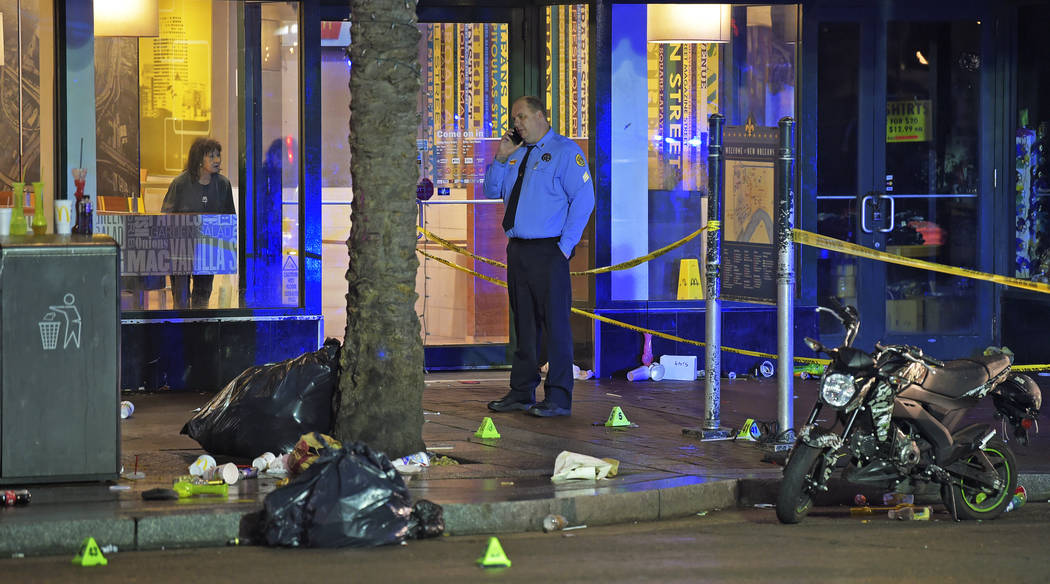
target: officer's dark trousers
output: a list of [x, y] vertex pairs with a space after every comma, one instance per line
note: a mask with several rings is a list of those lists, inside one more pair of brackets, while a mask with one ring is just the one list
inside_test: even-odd
[[540, 379], [538, 357], [541, 345], [545, 340], [549, 367], [545, 382], [545, 400], [559, 407], [570, 408], [573, 383], [573, 345], [570, 324], [571, 290], [569, 276], [569, 260], [565, 258], [557, 244], [558, 238], [542, 239], [511, 239], [507, 247], [509, 300], [515, 326], [516, 338], [510, 381], [511, 392], [523, 400], [535, 400], [535, 391]]

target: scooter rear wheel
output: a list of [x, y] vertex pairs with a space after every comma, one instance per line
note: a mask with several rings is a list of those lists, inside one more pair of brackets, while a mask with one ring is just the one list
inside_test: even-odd
[[[989, 441], [983, 451], [998, 474], [1004, 486], [995, 492], [989, 493], [973, 480], [953, 477], [953, 482], [942, 487], [942, 500], [950, 513], [954, 504], [958, 519], [973, 520], [991, 520], [1002, 514], [1011, 501], [1016, 488], [1018, 471], [1015, 457], [1004, 442], [997, 438]], [[976, 470], [982, 470], [982, 467], [973, 455], [967, 462]]]

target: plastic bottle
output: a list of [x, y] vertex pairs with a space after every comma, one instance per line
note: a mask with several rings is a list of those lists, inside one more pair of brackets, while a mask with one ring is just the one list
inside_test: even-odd
[[77, 221], [73, 232], [84, 235], [91, 235], [93, 232], [93, 207], [89, 195], [85, 194], [77, 203]]
[[931, 515], [931, 508], [927, 506], [916, 507], [912, 506], [907, 506], [890, 510], [888, 514], [890, 519], [905, 520], [919, 520], [926, 521], [930, 519]]
[[544, 532], [547, 532], [564, 529], [567, 525], [567, 519], [563, 516], [556, 514], [550, 514], [545, 517], [543, 521], [543, 528]]
[[1011, 501], [1006, 508], [1004, 512], [1009, 512], [1024, 505], [1026, 503], [1027, 497], [1026, 491], [1024, 487], [1019, 485], [1015, 491]]
[[28, 490], [22, 489], [17, 490], [10, 490], [0, 491], [0, 502], [3, 506], [28, 505], [31, 501], [31, 494]]

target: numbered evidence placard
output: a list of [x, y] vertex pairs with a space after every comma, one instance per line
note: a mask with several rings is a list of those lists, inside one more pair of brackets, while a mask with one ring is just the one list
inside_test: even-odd
[[726, 126], [724, 134], [725, 175], [725, 190], [721, 268], [721, 298], [763, 304], [776, 304], [776, 260], [774, 229], [774, 167], [778, 137], [778, 127], [756, 127], [750, 115], [745, 126]]
[[120, 246], [122, 275], [144, 275], [232, 274], [237, 272], [237, 215], [180, 213], [166, 214], [108, 214], [99, 211], [94, 217], [94, 233], [110, 235]]

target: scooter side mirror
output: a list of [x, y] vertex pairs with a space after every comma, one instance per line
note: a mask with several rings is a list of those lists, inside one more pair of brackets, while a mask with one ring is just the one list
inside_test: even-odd
[[818, 341], [808, 337], [804, 337], [804, 342], [809, 348], [815, 352], [826, 352], [825, 347]]

